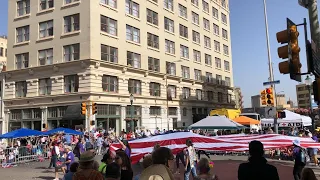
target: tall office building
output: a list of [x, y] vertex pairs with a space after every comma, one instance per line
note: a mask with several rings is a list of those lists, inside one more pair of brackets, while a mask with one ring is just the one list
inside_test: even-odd
[[[135, 126], [142, 126], [151, 130], [157, 127], [161, 129], [184, 127], [192, 124], [192, 114], [207, 114], [210, 109], [223, 107], [230, 108], [235, 106], [232, 89], [233, 83], [229, 12], [228, 2], [224, 0], [143, 0], [38, 0], [9, 0], [8, 39], [8, 60], [5, 94], [6, 112], [9, 119], [9, 130], [22, 127], [37, 129], [52, 128], [59, 126], [72, 127], [83, 125], [90, 129], [94, 127], [113, 128], [118, 132], [124, 129], [130, 129], [131, 120]], [[80, 103], [85, 102], [90, 105], [89, 101], [97, 103], [97, 115], [89, 116], [84, 121], [84, 116], [80, 115]], [[133, 95], [131, 107], [130, 97], [131, 93]]]
[[[297, 85], [296, 86], [296, 90], [297, 100], [298, 108], [302, 108], [309, 109], [310, 107], [310, 100], [309, 89], [307, 88], [310, 88], [310, 91], [312, 95], [313, 93], [312, 85], [311, 87], [309, 87], [305, 84], [299, 84]], [[313, 104], [314, 104], [313, 96], [312, 98], [311, 96], [312, 100]], [[313, 108], [315, 108], [314, 106]], [[316, 104], [315, 105], [316, 107]]]

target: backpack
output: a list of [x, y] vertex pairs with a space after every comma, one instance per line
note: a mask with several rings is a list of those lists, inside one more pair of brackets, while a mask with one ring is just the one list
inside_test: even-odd
[[303, 164], [307, 164], [308, 155], [305, 149], [300, 148], [300, 159]]
[[105, 167], [104, 165], [100, 172], [103, 176], [104, 178], [106, 174], [104, 173], [103, 173], [107, 166], [106, 164]]

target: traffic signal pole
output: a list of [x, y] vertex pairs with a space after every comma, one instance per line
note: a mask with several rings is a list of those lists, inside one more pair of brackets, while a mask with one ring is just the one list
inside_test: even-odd
[[308, 0], [306, 4], [309, 14], [310, 28], [311, 34], [311, 38], [317, 46], [317, 50], [318, 49], [320, 48], [320, 31], [318, 18], [317, 1], [318, 0]]
[[[266, 0], [263, 0], [264, 8], [264, 13], [265, 25], [266, 33], [267, 47], [268, 55], [269, 73], [269, 81], [274, 81], [274, 77], [273, 70], [271, 54], [270, 48], [269, 35], [268, 26], [267, 11], [266, 4]], [[278, 125], [277, 118], [275, 115], [274, 120], [274, 131], [277, 135], [278, 133]], [[275, 89], [274, 90], [273, 95], [277, 100], [276, 94], [276, 90], [275, 85], [271, 85], [271, 88]], [[276, 109], [277, 107], [277, 101], [276, 99], [274, 106]]]

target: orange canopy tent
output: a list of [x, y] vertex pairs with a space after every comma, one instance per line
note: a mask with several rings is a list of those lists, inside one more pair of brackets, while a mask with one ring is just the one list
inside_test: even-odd
[[238, 117], [232, 120], [240, 124], [245, 125], [255, 125], [260, 124], [260, 121], [244, 116], [239, 116], [241, 117]]

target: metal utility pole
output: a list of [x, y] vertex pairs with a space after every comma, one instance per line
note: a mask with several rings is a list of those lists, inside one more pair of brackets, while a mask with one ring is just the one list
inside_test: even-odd
[[[264, 8], [264, 13], [265, 25], [266, 33], [267, 47], [268, 55], [269, 73], [269, 79], [270, 81], [274, 81], [273, 69], [271, 56], [270, 47], [269, 39], [268, 22], [267, 15], [266, 0], [263, 0]], [[274, 120], [274, 130], [277, 135], [278, 133], [278, 125], [277, 118], [275, 115]], [[275, 85], [271, 85], [271, 87], [275, 90], [272, 92], [274, 92], [273, 96], [277, 99], [276, 95], [275, 91], [276, 93]], [[277, 101], [276, 99], [274, 106], [276, 109], [277, 107]]]

